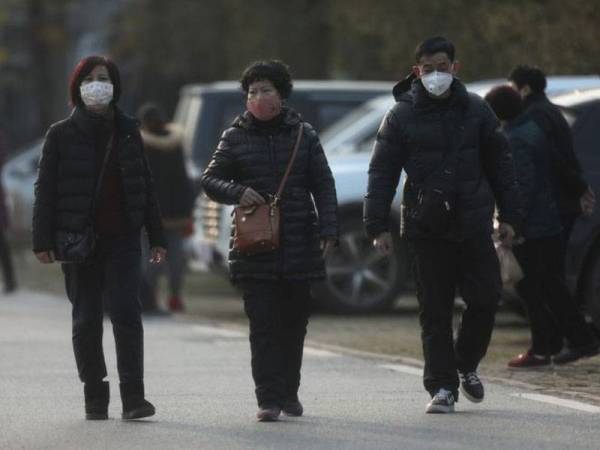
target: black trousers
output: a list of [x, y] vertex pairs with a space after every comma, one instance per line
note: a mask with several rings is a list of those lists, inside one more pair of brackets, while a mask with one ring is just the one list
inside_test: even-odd
[[112, 324], [116, 347], [118, 372], [121, 383], [140, 384], [143, 379], [143, 329], [141, 317], [141, 306], [138, 295], [141, 275], [140, 266], [140, 239], [139, 232], [129, 235], [99, 239], [95, 258], [87, 264], [63, 264], [67, 295], [72, 305], [72, 341], [78, 371], [81, 382], [94, 384], [100, 382], [107, 374], [102, 344], [103, 328], [103, 300], [106, 302]]
[[285, 400], [296, 397], [299, 390], [304, 341], [310, 313], [310, 286], [309, 282], [247, 280], [240, 283], [243, 293], [244, 307], [250, 323], [250, 340], [252, 373], [255, 384], [256, 397], [259, 405], [282, 405]]
[[12, 260], [10, 247], [6, 239], [4, 230], [0, 229], [0, 262], [2, 266], [2, 270], [4, 281], [4, 290], [7, 292], [11, 291], [15, 288], [15, 284], [14, 271]]
[[[459, 382], [457, 370], [464, 372], [475, 371], [479, 363], [486, 353], [491, 337], [497, 308], [501, 293], [501, 282], [499, 270], [499, 264], [491, 236], [481, 236], [456, 243], [438, 240], [416, 240], [409, 242], [414, 254], [417, 295], [420, 307], [420, 320], [422, 331], [422, 340], [425, 363], [424, 372], [424, 388], [433, 396], [441, 387], [452, 391], [457, 399]], [[454, 301], [457, 287], [466, 304], [455, 343], [453, 339], [453, 329], [452, 325]]]
[[514, 247], [514, 254], [522, 267], [525, 277], [519, 284], [519, 291], [526, 307], [531, 327], [532, 347], [533, 352], [540, 355], [551, 355], [559, 352], [563, 345], [563, 335], [569, 341], [569, 345], [575, 347], [587, 345], [593, 343], [594, 337], [566, 286], [564, 274], [564, 237], [560, 234], [555, 236], [528, 240], [523, 244]]

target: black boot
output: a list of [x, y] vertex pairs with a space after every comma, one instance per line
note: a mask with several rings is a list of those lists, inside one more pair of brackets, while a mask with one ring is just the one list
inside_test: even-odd
[[122, 420], [130, 420], [143, 418], [153, 416], [155, 413], [155, 409], [153, 405], [144, 398], [144, 387], [143, 382], [138, 382], [134, 383], [120, 383], [120, 389], [121, 397], [123, 405]]
[[108, 420], [109, 389], [109, 384], [106, 380], [101, 382], [91, 383], [84, 383], [84, 390], [85, 402], [86, 420]]

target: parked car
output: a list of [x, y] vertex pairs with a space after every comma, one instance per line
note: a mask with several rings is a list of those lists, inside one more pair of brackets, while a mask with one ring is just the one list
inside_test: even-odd
[[[181, 89], [180, 98], [175, 115], [175, 121], [184, 127], [184, 147], [196, 170], [201, 171], [205, 168], [211, 157], [222, 131], [229, 127], [235, 117], [245, 110], [245, 99], [238, 82], [231, 81], [202, 85], [188, 85]], [[323, 80], [299, 80], [294, 82], [294, 89], [287, 103], [295, 109], [318, 131], [322, 131], [343, 116], [366, 101], [391, 90], [393, 83], [385, 82], [341, 81]]]
[[36, 178], [38, 161], [41, 154], [43, 141], [39, 140], [13, 152], [3, 167], [2, 178], [10, 221], [9, 233], [11, 241], [18, 244], [28, 244], [31, 239], [31, 230], [34, 194], [34, 183]]
[[[577, 220], [572, 232], [567, 252], [566, 267], [567, 282], [571, 291], [580, 301], [591, 318], [596, 328], [600, 330], [600, 207], [596, 207], [591, 217], [582, 217]], [[575, 151], [583, 169], [585, 179], [589, 182], [596, 193], [600, 195], [600, 127], [600, 88], [572, 93], [552, 98], [553, 102], [560, 106], [565, 116], [572, 127]]]

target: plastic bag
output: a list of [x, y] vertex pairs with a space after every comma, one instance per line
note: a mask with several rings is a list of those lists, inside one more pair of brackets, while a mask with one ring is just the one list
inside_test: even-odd
[[511, 249], [502, 245], [496, 245], [496, 250], [500, 265], [501, 278], [504, 285], [514, 285], [524, 278], [523, 271]]

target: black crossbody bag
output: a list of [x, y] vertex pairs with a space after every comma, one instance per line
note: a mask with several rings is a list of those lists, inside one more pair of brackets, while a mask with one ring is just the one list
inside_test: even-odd
[[420, 230], [433, 236], [444, 236], [450, 231], [457, 215], [457, 176], [459, 148], [462, 142], [463, 125], [458, 130], [459, 136], [455, 139], [448, 135], [449, 147], [439, 167], [417, 185], [417, 201], [412, 218]]
[[114, 140], [114, 132], [109, 140], [92, 201], [87, 226], [81, 231], [72, 231], [58, 230], [55, 234], [55, 259], [60, 262], [65, 263], [84, 263], [93, 255], [96, 243], [96, 236], [93, 222], [96, 202], [99, 196], [103, 179], [108, 161], [113, 148]]

